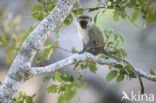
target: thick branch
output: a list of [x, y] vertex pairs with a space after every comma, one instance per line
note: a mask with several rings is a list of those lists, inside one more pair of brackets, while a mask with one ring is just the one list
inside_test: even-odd
[[156, 76], [148, 74], [145, 72], [139, 69], [136, 69], [136, 70], [139, 74], [140, 76], [152, 81], [155, 81], [156, 83]]
[[74, 1], [75, 0], [56, 0], [58, 1], [56, 6], [52, 12], [40, 23], [30, 35], [20, 49], [20, 50], [13, 62], [10, 68], [8, 75], [5, 80], [3, 84], [0, 88], [0, 103], [10, 103], [15, 94], [19, 88], [28, 77], [30, 68], [31, 68], [31, 64], [36, 53], [40, 48], [48, 37], [50, 33], [52, 33], [64, 20], [69, 13], [72, 8]]
[[100, 64], [111, 65], [115, 65], [116, 63], [112, 61], [108, 60], [101, 59], [96, 56], [93, 55], [89, 53], [86, 53], [82, 54], [76, 54], [70, 57], [63, 60], [57, 62], [53, 64], [48, 65], [44, 67], [33, 67], [31, 70], [32, 74], [34, 75], [43, 73], [47, 72], [51, 72], [61, 68], [65, 67], [69, 65], [71, 65], [79, 61], [91, 60], [96, 62]]
[[[86, 53], [82, 54], [76, 54], [70, 57], [63, 60], [57, 62], [53, 64], [48, 65], [44, 67], [34, 67], [30, 70], [33, 70], [31, 71], [32, 75], [35, 75], [47, 72], [52, 72], [58, 69], [60, 69], [66, 66], [71, 65], [79, 61], [83, 61], [88, 60], [94, 61], [102, 65], [112, 65], [112, 66], [119, 63], [117, 63], [117, 62], [109, 60], [107, 60], [99, 58], [98, 57], [93, 55], [89, 53]], [[156, 83], [156, 76], [150, 75], [146, 73], [139, 69], [136, 69], [136, 70], [140, 76], [145, 78], [149, 80], [155, 81]]]

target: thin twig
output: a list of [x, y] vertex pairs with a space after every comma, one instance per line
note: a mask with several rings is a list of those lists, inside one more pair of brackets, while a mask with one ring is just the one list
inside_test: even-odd
[[78, 8], [72, 9], [72, 11], [83, 10], [91, 10], [103, 8], [108, 8], [105, 6], [98, 6], [100, 7], [88, 8]]
[[73, 51], [70, 51], [61, 47], [57, 46], [56, 47], [70, 53], [75, 54], [73, 53], [71, 52]]

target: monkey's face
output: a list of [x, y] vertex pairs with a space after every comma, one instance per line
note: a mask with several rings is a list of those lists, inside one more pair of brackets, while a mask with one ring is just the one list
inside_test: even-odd
[[84, 20], [82, 20], [78, 23], [80, 23], [81, 28], [85, 29], [87, 27], [88, 21]]
[[92, 22], [92, 18], [88, 16], [82, 15], [78, 17], [77, 20], [77, 21], [82, 29], [85, 29], [87, 26], [88, 25]]

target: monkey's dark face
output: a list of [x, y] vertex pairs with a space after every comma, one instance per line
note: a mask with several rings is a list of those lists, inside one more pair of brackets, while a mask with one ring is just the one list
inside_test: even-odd
[[84, 15], [82, 15], [78, 17], [77, 20], [81, 28], [84, 29], [88, 26], [86, 25], [90, 25], [88, 24], [92, 22], [92, 18], [88, 16]]
[[88, 21], [86, 20], [81, 20], [80, 23], [81, 28], [85, 29], [87, 27]]

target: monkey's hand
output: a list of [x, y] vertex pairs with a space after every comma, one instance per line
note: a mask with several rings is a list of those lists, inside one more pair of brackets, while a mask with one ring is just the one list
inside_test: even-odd
[[81, 51], [77, 54], [82, 54], [86, 52], [83, 50]]

